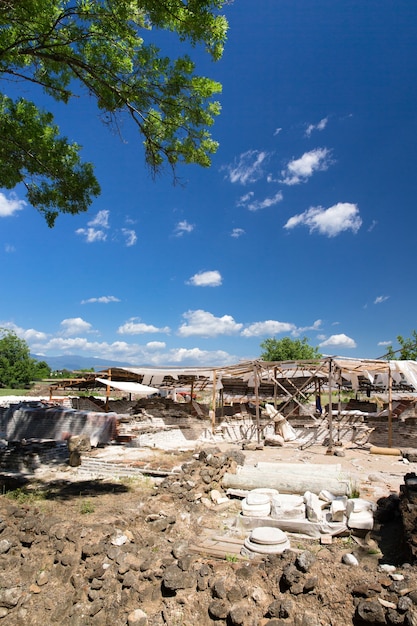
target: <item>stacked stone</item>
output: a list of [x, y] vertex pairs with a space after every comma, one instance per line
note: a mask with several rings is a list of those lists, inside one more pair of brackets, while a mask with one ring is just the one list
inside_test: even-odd
[[198, 502], [208, 494], [214, 490], [219, 490], [223, 477], [226, 472], [231, 473], [236, 473], [238, 465], [243, 465], [245, 459], [244, 455], [241, 451], [234, 449], [228, 451], [222, 452], [216, 447], [203, 449], [194, 461], [182, 465], [180, 473], [174, 476], [168, 476], [159, 486], [159, 491], [167, 491], [183, 502]]
[[417, 515], [417, 475], [414, 473], [407, 473], [404, 478], [404, 485], [401, 486], [401, 492], [399, 504], [399, 508], [404, 529], [404, 547], [409, 560], [415, 565], [417, 561], [417, 529], [416, 525]]

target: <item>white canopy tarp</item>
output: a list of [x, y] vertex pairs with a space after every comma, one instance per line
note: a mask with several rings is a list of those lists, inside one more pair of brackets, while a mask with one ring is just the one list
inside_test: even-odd
[[410, 360], [398, 360], [396, 361], [391, 361], [390, 364], [391, 369], [393, 372], [398, 371], [403, 374], [408, 384], [412, 385], [416, 391], [417, 389], [417, 362]]
[[133, 382], [128, 382], [108, 380], [109, 379], [96, 378], [96, 381], [101, 383], [105, 385], [122, 391], [127, 393], [131, 393], [137, 395], [147, 396], [158, 392], [159, 390], [156, 388], [141, 384]]

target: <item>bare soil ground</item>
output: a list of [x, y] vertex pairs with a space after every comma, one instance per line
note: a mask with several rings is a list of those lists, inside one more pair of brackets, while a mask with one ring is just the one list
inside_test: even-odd
[[[240, 626], [344, 626], [348, 624], [414, 624], [417, 595], [417, 572], [413, 566], [403, 562], [401, 551], [401, 524], [395, 515], [376, 526], [373, 536], [333, 538], [331, 545], [300, 537], [291, 537], [291, 551], [281, 556], [261, 557], [251, 561], [240, 557], [240, 535], [231, 530], [233, 520], [240, 510], [240, 501], [236, 499], [223, 509], [206, 507], [198, 496], [204, 486], [201, 480], [207, 465], [195, 461], [192, 451], [184, 451], [135, 450], [136, 458], [153, 467], [171, 469], [187, 462], [198, 464], [183, 479], [166, 483], [149, 478], [99, 481], [82, 479], [75, 468], [44, 469], [21, 491], [0, 496], [0, 624], [29, 626], [61, 624], [71, 626], [139, 624], [143, 626], [224, 624]], [[415, 470], [414, 464], [406, 464], [397, 456], [370, 454], [368, 449], [344, 448], [344, 456], [329, 455], [322, 445], [302, 451], [292, 444], [282, 448], [244, 451], [246, 465], [255, 465], [258, 461], [339, 464], [358, 479], [361, 497], [377, 502], [398, 495], [406, 473]], [[342, 558], [351, 553], [358, 559], [358, 566], [343, 565]], [[217, 540], [217, 547], [212, 551], [197, 548], [209, 540]], [[394, 575], [381, 570], [381, 563], [397, 565]], [[115, 451], [110, 448], [94, 452], [111, 458]], [[230, 444], [219, 444], [220, 455], [231, 448]], [[308, 553], [307, 566], [297, 559]]]

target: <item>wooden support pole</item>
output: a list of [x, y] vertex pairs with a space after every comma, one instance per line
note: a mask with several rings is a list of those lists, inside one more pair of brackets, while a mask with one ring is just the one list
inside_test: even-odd
[[[110, 391], [110, 387], [108, 384], [106, 387], [106, 397], [105, 408], [105, 412], [108, 412], [109, 410], [109, 403]], [[111, 369], [109, 369], [108, 372], [108, 379], [111, 380]]]
[[328, 367], [328, 374], [329, 408], [328, 417], [329, 437], [329, 441], [328, 452], [331, 452], [333, 449], [333, 427], [332, 404], [332, 360], [330, 357]]
[[212, 399], [212, 410], [211, 412], [212, 430], [213, 435], [215, 431], [216, 413], [216, 370], [213, 370], [213, 378]]
[[255, 395], [255, 403], [256, 417], [257, 435], [257, 439], [258, 445], [260, 442], [260, 418], [259, 395], [259, 389], [258, 370], [256, 364], [254, 366], [254, 373]]
[[388, 361], [388, 447], [391, 448], [392, 446], [392, 416], [393, 412], [392, 401], [392, 377], [390, 364]]
[[277, 369], [278, 368], [274, 367], [274, 408], [277, 409], [277, 386], [276, 382], [277, 374]]

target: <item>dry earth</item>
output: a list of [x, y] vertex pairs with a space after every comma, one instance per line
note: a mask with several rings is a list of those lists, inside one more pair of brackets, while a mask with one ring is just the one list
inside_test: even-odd
[[[58, 624], [72, 626], [108, 625], [187, 626], [218, 624], [242, 626], [341, 626], [348, 624], [417, 624], [417, 570], [403, 557], [397, 498], [406, 473], [415, 470], [415, 463], [407, 465], [396, 456], [374, 455], [365, 449], [344, 449], [344, 456], [328, 455], [322, 446], [300, 450], [295, 446], [243, 451], [245, 464], [254, 465], [257, 461], [342, 464], [344, 470], [359, 477], [360, 495], [381, 504], [373, 536], [362, 538], [333, 538], [331, 545], [322, 545], [321, 541], [291, 536], [291, 549], [282, 555], [249, 559], [239, 556], [244, 537], [232, 524], [240, 510], [240, 501], [232, 498], [226, 506], [210, 505], [208, 495], [213, 487], [221, 488], [221, 472], [233, 470], [242, 453], [241, 447], [222, 444], [216, 449], [200, 449], [198, 458], [191, 452], [163, 452], [155, 450], [136, 450], [137, 456], [156, 468], [183, 468], [179, 475], [155, 482], [152, 478], [98, 481], [82, 479], [76, 468], [43, 469], [21, 490], [0, 496], [0, 624], [30, 626]], [[359, 565], [343, 563], [346, 554], [354, 554]], [[395, 571], [384, 571], [382, 564], [396, 565]], [[113, 452], [110, 446], [105, 452], [109, 459]]]

